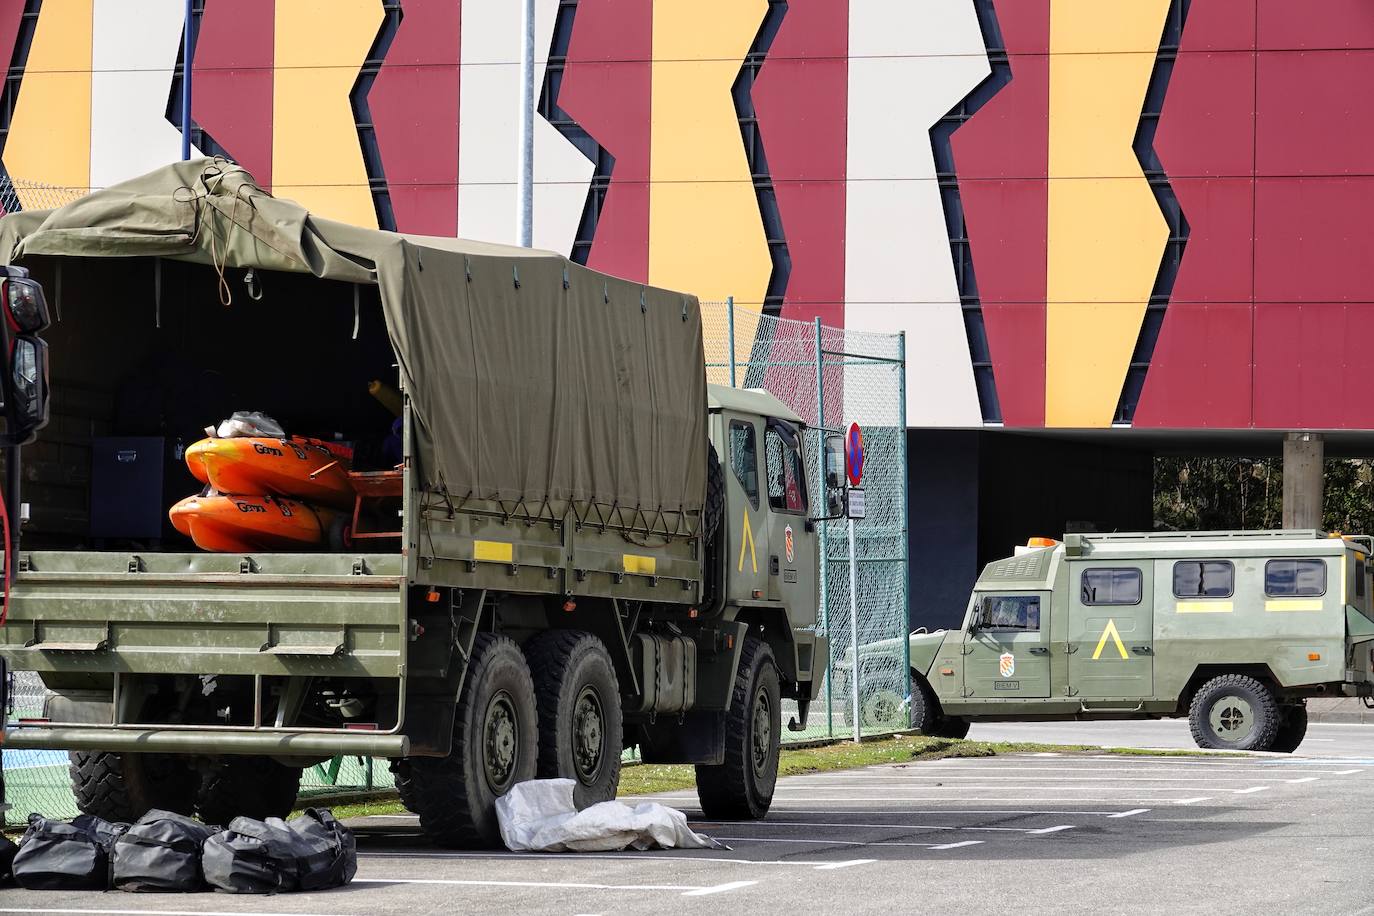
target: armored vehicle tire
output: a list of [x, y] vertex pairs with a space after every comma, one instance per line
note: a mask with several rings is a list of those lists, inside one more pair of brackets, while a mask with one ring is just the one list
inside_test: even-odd
[[570, 778], [575, 780], [574, 800], [578, 810], [616, 797], [623, 749], [623, 727], [619, 687], [610, 657], [600, 640], [589, 632], [553, 629], [529, 641], [524, 650], [533, 678], [538, 716], [538, 777], [543, 778]]
[[456, 707], [452, 747], [447, 757], [410, 757], [396, 766], [403, 804], [419, 816], [421, 829], [432, 842], [447, 847], [498, 847], [501, 843], [495, 800], [517, 783], [536, 777], [538, 753], [538, 722], [531, 671], [521, 650], [510, 638], [484, 632], [476, 637], [463, 689]]
[[1273, 747], [1282, 723], [1281, 709], [1274, 694], [1265, 684], [1248, 675], [1230, 674], [1216, 677], [1203, 684], [1192, 700], [1189, 717], [1191, 732], [1198, 747], [1215, 749], [1265, 751]]
[[969, 720], [945, 716], [941, 710], [938, 701], [928, 683], [919, 675], [913, 674], [911, 678], [911, 706], [910, 727], [926, 736], [953, 739], [962, 739], [967, 735], [970, 725]]
[[69, 770], [72, 788], [79, 810], [111, 821], [128, 823], [138, 819], [149, 809], [158, 808], [188, 815], [193, 812], [199, 776], [188, 760], [179, 756], [95, 751], [74, 751], [69, 753]]
[[725, 494], [725, 484], [724, 475], [714, 445], [710, 445], [708, 455], [707, 492], [703, 512], [704, 539], [709, 542], [717, 533], [724, 514]]
[[1305, 705], [1282, 707], [1282, 721], [1278, 733], [1270, 750], [1278, 752], [1291, 753], [1297, 749], [1304, 739], [1308, 723], [1308, 715]]
[[779, 675], [770, 647], [760, 639], [747, 637], [743, 647], [730, 705], [725, 715], [725, 760], [721, 765], [696, 765], [697, 792], [704, 817], [717, 820], [761, 819], [770, 808], [777, 777], [781, 722], [781, 700]]
[[213, 760], [201, 779], [196, 802], [197, 813], [205, 823], [226, 826], [238, 815], [262, 820], [267, 817], [286, 817], [295, 806], [302, 774], [301, 768], [285, 766], [269, 758], [260, 756], [226, 755]]

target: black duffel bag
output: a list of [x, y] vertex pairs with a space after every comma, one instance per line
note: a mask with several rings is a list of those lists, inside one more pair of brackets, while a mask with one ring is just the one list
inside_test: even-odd
[[14, 876], [19, 886], [30, 889], [71, 890], [108, 890], [111, 882], [111, 851], [118, 837], [129, 825], [113, 824], [93, 815], [81, 815], [69, 822], [48, 819], [33, 813], [14, 860]]
[[304, 891], [317, 890], [345, 885], [352, 880], [357, 871], [356, 844], [352, 831], [336, 820], [330, 810], [311, 808], [285, 825], [295, 838], [297, 859], [298, 889]]
[[206, 889], [201, 869], [201, 852], [203, 843], [218, 831], [190, 817], [152, 808], [116, 840], [113, 853], [113, 883], [115, 888], [123, 891], [190, 892]]
[[280, 818], [268, 818], [265, 822], [245, 817], [237, 817], [223, 830], [207, 839], [202, 848], [202, 867], [205, 880], [214, 890], [232, 893], [272, 894], [296, 890], [297, 878], [294, 835]]
[[18, 847], [4, 835], [0, 833], [0, 887], [5, 887], [14, 883], [13, 874], [13, 863]]

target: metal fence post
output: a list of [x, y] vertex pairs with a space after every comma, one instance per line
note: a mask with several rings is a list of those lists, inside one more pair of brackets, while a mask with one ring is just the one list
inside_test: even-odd
[[[824, 360], [821, 319], [818, 315], [814, 320], [815, 336], [817, 426], [818, 434], [818, 505], [823, 506], [828, 514], [826, 470], [826, 433], [824, 387]], [[828, 536], [827, 523], [823, 520], [819, 525], [819, 607], [818, 624], [828, 636]], [[832, 679], [828, 670], [825, 683], [826, 717], [827, 736], [834, 737], [833, 716]]]
[[902, 568], [906, 572], [902, 585], [903, 679], [905, 702], [908, 722], [910, 718], [912, 684], [911, 680], [910, 641], [909, 635], [911, 628], [910, 604], [909, 493], [909, 466], [907, 420], [907, 398], [905, 360], [906, 356], [905, 331], [899, 331], [898, 336], [899, 412], [900, 448], [902, 481], [901, 488], [900, 519]]
[[728, 337], [728, 355], [731, 387], [737, 387], [736, 372], [735, 327], [734, 300], [733, 296], [729, 296], [726, 301], [727, 307]]
[[182, 115], [181, 160], [191, 159], [191, 140], [192, 64], [192, 53], [193, 0], [185, 0], [184, 9], [183, 62], [181, 94]]

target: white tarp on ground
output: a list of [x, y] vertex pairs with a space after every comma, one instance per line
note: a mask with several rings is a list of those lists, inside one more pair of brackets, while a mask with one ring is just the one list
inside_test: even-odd
[[503, 841], [511, 851], [550, 852], [593, 852], [627, 849], [644, 850], [658, 848], [727, 849], [726, 845], [690, 830], [684, 813], [657, 803], [646, 802], [633, 806], [613, 801], [600, 803], [578, 812], [573, 801], [574, 780], [568, 779], [529, 780], [518, 784], [495, 803]]

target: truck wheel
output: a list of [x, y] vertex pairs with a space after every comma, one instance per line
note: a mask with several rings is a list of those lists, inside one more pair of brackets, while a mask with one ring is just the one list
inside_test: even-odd
[[538, 716], [538, 777], [575, 779], [574, 802], [579, 810], [616, 797], [623, 749], [623, 727], [619, 687], [611, 660], [600, 640], [590, 633], [572, 630], [553, 630], [536, 637], [525, 646], [525, 655], [532, 673]]
[[201, 779], [196, 802], [197, 812], [205, 823], [226, 826], [236, 817], [244, 816], [260, 820], [270, 817], [287, 817], [295, 805], [302, 773], [301, 768], [285, 766], [267, 757], [255, 756], [227, 755], [213, 760]]
[[1192, 700], [1189, 718], [1192, 735], [1199, 747], [1215, 749], [1258, 751], [1268, 750], [1273, 746], [1279, 731], [1282, 718], [1279, 705], [1272, 691], [1260, 681], [1246, 675], [1230, 674], [1216, 677], [1204, 683]]
[[115, 822], [131, 823], [153, 807], [189, 815], [193, 811], [198, 780], [196, 771], [187, 759], [173, 755], [126, 753], [99, 751], [74, 751], [69, 753], [69, 772], [73, 791], [79, 810]]
[[757, 637], [747, 637], [743, 646], [730, 706], [725, 715], [725, 761], [719, 765], [697, 765], [696, 770], [697, 791], [703, 814], [713, 820], [758, 819], [766, 814], [771, 804], [777, 776], [781, 721], [779, 676], [770, 647]]
[[402, 801], [419, 817], [422, 830], [434, 844], [451, 847], [497, 847], [502, 845], [494, 802], [516, 784], [536, 777], [538, 750], [537, 716], [531, 672], [518, 646], [509, 638], [483, 632], [476, 637], [465, 683], [456, 708], [453, 741], [448, 757], [410, 757], [400, 765], [406, 785]]
[[724, 514], [725, 492], [725, 484], [724, 475], [714, 446], [709, 446], [708, 458], [707, 491], [703, 511], [704, 541], [709, 542], [716, 535]]
[[1270, 750], [1277, 752], [1292, 753], [1298, 748], [1304, 739], [1308, 724], [1308, 715], [1305, 705], [1282, 707], [1282, 722], [1279, 728], [1278, 733]]
[[967, 720], [943, 715], [936, 697], [924, 678], [913, 674], [911, 681], [911, 728], [926, 736], [953, 739], [963, 739], [968, 733], [971, 724]]

